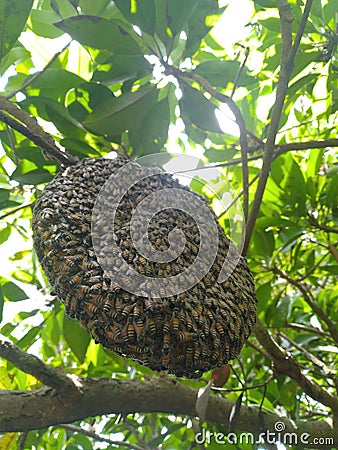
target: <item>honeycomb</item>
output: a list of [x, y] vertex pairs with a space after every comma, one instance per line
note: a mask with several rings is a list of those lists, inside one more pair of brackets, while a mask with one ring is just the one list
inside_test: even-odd
[[[65, 306], [65, 312], [80, 323], [97, 343], [119, 355], [136, 360], [156, 371], [165, 371], [180, 377], [197, 378], [207, 371], [223, 365], [238, 355], [255, 322], [257, 301], [252, 277], [245, 258], [241, 257], [217, 222], [218, 246], [211, 265], [201, 279], [188, 271], [191, 265], [198, 262], [199, 247], [201, 243], [201, 227], [208, 231], [208, 216], [202, 225], [183, 209], [175, 206], [177, 192], [188, 194], [190, 208], [197, 209], [202, 201], [209, 214], [215, 216], [205, 199], [179, 183], [173, 176], [164, 172], [157, 173], [119, 156], [114, 159], [85, 159], [59, 173], [45, 188], [33, 208], [33, 231], [34, 247], [42, 267], [57, 297]], [[133, 214], [143, 202], [162, 191], [167, 196], [166, 207], [162, 209], [155, 207], [156, 214], [146, 214], [145, 229], [132, 227]], [[135, 236], [139, 240], [145, 235], [154, 254], [169, 254], [169, 260], [144, 258], [135, 244]], [[123, 174], [123, 179], [139, 179], [125, 192], [121, 191], [118, 173]], [[178, 229], [186, 238], [176, 244], [169, 236]], [[108, 212], [109, 206], [115, 199], [119, 199], [113, 221]], [[222, 283], [217, 280], [224, 264], [229, 275]], [[99, 194], [109, 179], [110, 190], [102, 200]], [[91, 218], [98, 205], [102, 208], [96, 216], [95, 228]], [[188, 281], [188, 289], [180, 289]], [[140, 277], [131, 276], [131, 271]]]

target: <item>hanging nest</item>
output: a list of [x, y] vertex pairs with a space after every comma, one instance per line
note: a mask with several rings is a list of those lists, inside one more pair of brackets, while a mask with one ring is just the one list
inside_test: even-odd
[[[118, 354], [138, 361], [156, 371], [166, 371], [175, 375], [196, 378], [204, 372], [223, 365], [238, 355], [255, 322], [256, 300], [253, 280], [245, 259], [241, 258], [217, 222], [218, 246], [212, 265], [200, 280], [190, 273], [189, 288], [180, 292], [179, 286], [187, 282], [184, 274], [197, 259], [201, 238], [200, 229], [194, 218], [180, 208], [168, 207], [149, 217], [147, 224], [147, 238], [155, 253], [170, 252], [175, 256], [175, 249], [169, 234], [176, 228], [185, 234], [185, 245], [180, 255], [168, 262], [150, 260], [139, 254], [133, 242], [136, 233], [142, 234], [142, 229], [132, 230], [131, 222], [134, 211], [147, 197], [162, 191], [176, 196], [178, 188], [190, 196], [189, 205], [198, 208], [201, 201], [210, 213], [214, 214], [203, 198], [192, 192], [167, 173], [153, 173], [151, 168], [144, 168], [121, 157], [114, 159], [85, 159], [56, 176], [37, 200], [33, 212], [33, 227], [34, 247], [44, 271], [59, 300], [64, 303], [66, 313], [77, 320], [91, 335], [96, 342]], [[112, 187], [103, 199], [98, 194], [109, 178], [125, 167], [124, 179], [140, 179], [126, 192], [121, 192], [119, 178], [111, 182]], [[101, 207], [108, 208], [114, 197], [119, 199], [113, 222]], [[229, 275], [222, 283], [217, 281], [224, 262]], [[92, 224], [92, 214], [99, 204], [101, 208], [96, 221], [96, 229]], [[164, 281], [161, 295], [153, 295], [156, 283]], [[174, 285], [165, 285], [167, 279], [176, 281]], [[135, 278], [131, 273], [141, 275]]]

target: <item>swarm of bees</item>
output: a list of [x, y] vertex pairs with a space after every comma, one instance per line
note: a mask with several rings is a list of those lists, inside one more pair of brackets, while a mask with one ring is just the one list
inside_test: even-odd
[[[167, 208], [157, 213], [148, 224], [147, 235], [153, 249], [158, 252], [170, 250], [169, 233], [177, 226], [184, 234], [186, 239], [184, 248], [180, 255], [168, 263], [149, 260], [137, 252], [132, 240], [130, 223], [134, 210], [146, 197], [163, 189], [183, 189], [189, 192], [192, 198], [203, 198], [192, 192], [167, 173], [158, 173], [153, 176], [150, 168], [141, 169], [150, 175], [131, 187], [119, 203], [113, 223], [103, 219], [102, 235], [94, 237], [101, 242], [113, 271], [119, 272], [121, 258], [138, 273], [146, 277], [141, 296], [133, 294], [133, 281], [128, 279], [128, 273], [122, 273], [123, 282], [127, 283], [128, 289], [124, 289], [107, 275], [94, 250], [91, 218], [94, 206], [99, 193], [107, 179], [130, 161], [119, 156], [114, 159], [85, 159], [56, 176], [37, 200], [33, 212], [33, 226], [34, 246], [40, 262], [58, 298], [65, 306], [66, 313], [77, 320], [91, 335], [96, 342], [118, 354], [138, 361], [156, 371], [166, 371], [180, 377], [197, 378], [207, 371], [223, 365], [238, 355], [255, 322], [257, 300], [253, 280], [245, 259], [238, 255], [221, 227], [217, 224], [219, 245], [214, 262], [202, 279], [186, 290], [172, 295], [153, 297], [149, 294], [153, 288], [152, 280], [175, 278], [179, 285], [181, 275], [196, 259], [200, 242], [200, 234], [196, 223], [187, 213], [179, 209]], [[232, 272], [226, 280], [220, 283], [218, 277], [226, 257]], [[118, 249], [110, 252], [104, 247], [109, 234], [113, 234]], [[137, 163], [132, 164], [133, 173], [141, 168]]]

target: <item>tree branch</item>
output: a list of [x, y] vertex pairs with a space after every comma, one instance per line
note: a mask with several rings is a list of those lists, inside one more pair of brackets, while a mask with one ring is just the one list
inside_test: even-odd
[[72, 41], [70, 40], [61, 50], [54, 54], [54, 55], [42, 70], [36, 73], [22, 84], [22, 86], [6, 95], [5, 98], [9, 99], [13, 97], [18, 93], [23, 91], [24, 90], [42, 75], [57, 59], [64, 51], [68, 48]]
[[44, 364], [40, 359], [35, 356], [25, 352], [5, 338], [0, 336], [0, 356], [13, 364], [18, 368], [24, 372], [30, 374], [43, 383], [62, 393], [63, 393], [76, 389], [76, 380], [58, 370]]
[[296, 359], [288, 352], [279, 346], [259, 320], [257, 320], [254, 330], [255, 336], [259, 342], [267, 352], [274, 365], [275, 370], [279, 373], [287, 376], [294, 380], [304, 391], [308, 395], [315, 400], [331, 408], [336, 416], [338, 413], [338, 399], [326, 391], [320, 386], [306, 377], [302, 372]]
[[[21, 431], [46, 427], [59, 424], [77, 421], [88, 417], [107, 414], [123, 414], [159, 412], [185, 415], [196, 417], [197, 413], [195, 408], [198, 390], [186, 385], [171, 377], [165, 376], [160, 376], [138, 381], [84, 378], [80, 379], [82, 390], [72, 391], [71, 395], [62, 395], [47, 388], [43, 388], [32, 391], [0, 391], [0, 411], [6, 411], [6, 415], [0, 414], [0, 432], [11, 431]], [[274, 425], [278, 421], [283, 421], [286, 433], [295, 433], [299, 436], [304, 433], [310, 435], [309, 444], [316, 438], [335, 438], [334, 428], [329, 420], [322, 420], [314, 422], [292, 420], [267, 412], [263, 413], [265, 426], [268, 430], [275, 431]], [[231, 401], [215, 395], [210, 395], [205, 419], [210, 422], [222, 423], [228, 425], [230, 413], [234, 405]], [[237, 422], [237, 428], [252, 433], [259, 434], [260, 415], [257, 409], [242, 405]], [[333, 446], [314, 445], [310, 448], [330, 448]]]
[[118, 448], [125, 447], [129, 448], [132, 450], [144, 450], [144, 449], [135, 444], [131, 444], [127, 442], [121, 441], [112, 440], [107, 437], [100, 435], [96, 433], [71, 424], [60, 424], [59, 426], [62, 428], [69, 430], [76, 433], [82, 434], [93, 439], [94, 440], [99, 442], [103, 442], [114, 446], [118, 446]]
[[52, 137], [41, 128], [36, 119], [3, 97], [0, 97], [0, 120], [25, 136], [37, 145], [41, 147], [51, 158], [67, 166], [75, 164], [78, 162], [76, 158], [66, 152], [58, 147]]
[[259, 212], [270, 170], [272, 162], [276, 136], [278, 132], [280, 120], [288, 87], [289, 80], [290, 80], [294, 64], [294, 59], [306, 24], [313, 0], [307, 0], [304, 10], [302, 18], [294, 44], [292, 46], [292, 23], [294, 18], [289, 3], [285, 0], [277, 0], [277, 4], [279, 12], [282, 36], [282, 49], [280, 73], [277, 86], [275, 103], [272, 110], [271, 121], [269, 127], [268, 134], [264, 149], [263, 163], [259, 180], [253, 203], [247, 224], [246, 237], [242, 253], [245, 256], [248, 250], [252, 235]]
[[323, 371], [324, 375], [328, 378], [332, 379], [334, 381], [336, 389], [338, 390], [338, 378], [334, 371], [329, 368], [324, 362], [315, 355], [306, 350], [304, 347], [298, 344], [286, 334], [282, 332], [279, 331], [278, 334], [284, 339], [288, 342], [294, 347], [302, 353], [304, 354], [304, 356], [316, 366]]
[[316, 302], [315, 302], [306, 286], [294, 279], [290, 277], [279, 269], [275, 267], [267, 269], [278, 275], [289, 283], [294, 286], [302, 293], [303, 297], [306, 302], [312, 309], [319, 319], [326, 324], [328, 330], [336, 345], [338, 345], [338, 329], [336, 325], [329, 319], [325, 313]]
[[6, 213], [1, 216], [0, 215], [0, 220], [2, 220], [7, 217], [13, 214], [14, 214], [19, 211], [26, 208], [31, 207], [34, 205], [35, 201], [27, 204], [24, 204], [14, 208], [10, 211]]
[[227, 105], [235, 117], [235, 120], [239, 128], [240, 134], [241, 159], [242, 163], [243, 193], [243, 209], [245, 220], [247, 222], [248, 212], [248, 183], [248, 145], [247, 132], [245, 122], [241, 112], [239, 108], [232, 98], [217, 91], [207, 80], [195, 73], [183, 71], [162, 61], [162, 63], [167, 71], [179, 79], [182, 78], [188, 78], [196, 82], [207, 92], [217, 100]]

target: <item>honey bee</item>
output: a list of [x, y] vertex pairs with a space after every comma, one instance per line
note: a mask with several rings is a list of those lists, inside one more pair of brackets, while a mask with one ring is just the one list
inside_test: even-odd
[[103, 311], [107, 316], [110, 312], [111, 308], [112, 305], [111, 302], [107, 301], [106, 301], [103, 306]]
[[138, 258], [138, 262], [139, 262], [141, 266], [145, 266], [147, 265], [147, 261], [146, 258], [142, 257], [144, 256], [139, 256]]
[[220, 351], [221, 350], [217, 349], [215, 350], [214, 350], [211, 356], [213, 363], [218, 363], [219, 361], [220, 355]]
[[163, 333], [167, 335], [168, 334], [170, 333], [170, 323], [171, 322], [167, 321], [163, 324]]
[[121, 342], [122, 340], [122, 333], [120, 328], [118, 325], [114, 325], [114, 326], [107, 330], [106, 333], [107, 337], [112, 340], [117, 342]]
[[127, 328], [127, 334], [128, 338], [130, 341], [134, 341], [136, 336], [136, 335], [133, 322], [131, 319], [128, 321]]
[[188, 330], [194, 330], [194, 326], [191, 318], [188, 314], [186, 317], [186, 325]]
[[91, 303], [87, 303], [85, 306], [86, 311], [91, 315], [96, 314], [96, 313], [98, 310], [98, 306], [95, 304]]
[[180, 331], [179, 330], [179, 319], [178, 315], [174, 313], [172, 320], [172, 329], [176, 332]]
[[149, 277], [154, 275], [154, 269], [152, 265], [148, 264], [149, 265], [145, 266], [145, 272], [146, 276], [148, 276]]
[[134, 309], [134, 305], [132, 304], [130, 305], [128, 305], [124, 307], [121, 313], [122, 318], [125, 319], [126, 319], [133, 310]]
[[163, 339], [163, 349], [165, 348], [169, 350], [170, 339], [170, 334], [164, 334]]
[[138, 340], [144, 333], [144, 324], [142, 320], [140, 319], [135, 322], [136, 328], [136, 332]]
[[151, 334], [155, 334], [157, 331], [157, 329], [156, 324], [154, 320], [150, 318], [147, 318], [147, 324], [149, 331]]
[[69, 279], [69, 283], [72, 287], [73, 286], [81, 282], [82, 280], [82, 276], [78, 274], [75, 275], [71, 278]]
[[141, 300], [137, 300], [136, 304], [134, 306], [133, 315], [135, 320], [136, 320], [140, 317], [142, 310], [141, 305], [142, 307], [142, 302]]
[[194, 353], [193, 357], [194, 361], [197, 361], [200, 357], [201, 353], [201, 349], [200, 347], [196, 347]]
[[223, 326], [221, 325], [222, 324], [216, 321], [215, 323], [215, 327], [218, 333], [222, 336], [224, 336], [225, 333], [224, 332]]

